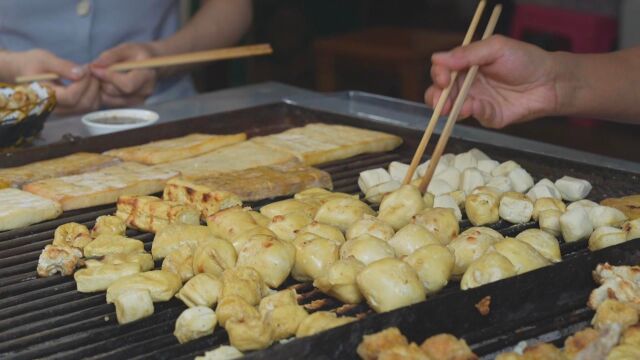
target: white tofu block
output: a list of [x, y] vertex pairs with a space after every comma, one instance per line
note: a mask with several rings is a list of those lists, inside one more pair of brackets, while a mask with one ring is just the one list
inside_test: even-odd
[[532, 187], [534, 183], [532, 176], [525, 170], [521, 168], [516, 168], [511, 171], [508, 175], [508, 177], [511, 181], [512, 185], [514, 191], [518, 192], [523, 193]]
[[526, 195], [533, 201], [542, 198], [551, 198], [562, 199], [560, 194], [555, 187], [551, 187], [547, 185], [541, 184], [536, 184], [528, 191]]
[[488, 160], [479, 160], [477, 163], [477, 168], [482, 171], [489, 173], [490, 173], [500, 164], [498, 161], [490, 159], [486, 159]]
[[430, 183], [427, 189], [427, 192], [432, 194], [435, 196], [446, 194], [456, 190], [451, 187], [451, 185], [443, 180], [439, 179], [433, 179]]
[[449, 167], [455, 166], [454, 165], [454, 163], [456, 155], [451, 153], [449, 153], [442, 155], [440, 158], [440, 162]]
[[561, 236], [560, 218], [562, 214], [561, 210], [548, 209], [540, 212], [538, 216], [539, 228], [544, 231], [556, 237]]
[[591, 251], [595, 251], [601, 249], [619, 244], [627, 241], [627, 236], [626, 232], [618, 228], [609, 226], [603, 226], [595, 229], [589, 238], [589, 242], [588, 246]]
[[379, 204], [382, 200], [383, 196], [400, 188], [402, 184], [400, 181], [392, 180], [387, 182], [376, 185], [368, 189], [368, 190], [365, 194], [365, 200], [370, 203], [375, 204]]
[[598, 228], [604, 226], [620, 226], [628, 219], [626, 215], [618, 209], [606, 206], [596, 206], [587, 210], [593, 228]]
[[467, 152], [472, 155], [476, 160], [478, 162], [482, 160], [490, 160], [492, 159], [488, 156], [482, 151], [476, 148], [473, 148]]
[[372, 187], [379, 184], [387, 182], [392, 180], [391, 176], [387, 170], [383, 168], [375, 168], [377, 169], [372, 169], [361, 172], [358, 180], [358, 184], [362, 192], [365, 193]]
[[565, 242], [571, 242], [586, 239], [590, 236], [593, 231], [592, 225], [588, 215], [585, 209], [579, 207], [571, 210], [568, 210], [560, 216], [560, 224], [561, 232]]
[[508, 177], [504, 176], [498, 176], [491, 178], [486, 184], [486, 186], [494, 188], [498, 190], [502, 193], [506, 192], [511, 191], [513, 190], [512, 186], [511, 181]]
[[505, 220], [515, 224], [525, 223], [531, 220], [533, 212], [533, 204], [531, 200], [525, 196], [519, 193], [510, 192], [503, 195], [500, 201], [499, 208], [499, 216]]
[[637, 239], [640, 238], [640, 218], [628, 221], [623, 224], [622, 229], [626, 232], [627, 240]]
[[[409, 169], [410, 165], [395, 161], [394, 161], [389, 164], [388, 171], [392, 179], [401, 182], [403, 182], [406, 175]], [[418, 178], [418, 172], [415, 170], [411, 180], [414, 180]]]
[[572, 202], [568, 205], [567, 206], [567, 210], [571, 210], [575, 208], [579, 207], [583, 208], [588, 211], [592, 208], [594, 207], [601, 206], [597, 203], [587, 199], [582, 199], [584, 200], [580, 200], [573, 202]]
[[448, 167], [448, 168], [436, 176], [434, 178], [442, 180], [450, 184], [453, 189], [455, 190], [459, 189], [461, 181], [461, 172], [454, 167]]
[[582, 179], [575, 178], [567, 176], [565, 176], [560, 179], [556, 180], [555, 184], [561, 194], [563, 199], [570, 201], [575, 201], [583, 199], [588, 195], [592, 188], [591, 184], [587, 181]]
[[485, 185], [484, 177], [481, 172], [477, 169], [473, 168], [467, 168], [462, 172], [461, 179], [461, 184], [460, 189], [464, 191], [467, 195], [471, 193], [476, 187], [483, 186]]
[[514, 161], [510, 160], [507, 161], [502, 163], [495, 168], [491, 171], [491, 175], [495, 177], [496, 176], [506, 176], [512, 171], [517, 168], [518, 168], [522, 167]]
[[455, 200], [457, 204], [460, 209], [463, 209], [466, 199], [466, 194], [461, 190], [457, 190], [447, 194], [449, 195]]
[[461, 172], [462, 172], [466, 169], [471, 168], [476, 168], [477, 164], [477, 161], [473, 154], [466, 152], [467, 153], [463, 153], [456, 155], [453, 166]]
[[433, 208], [448, 208], [452, 209], [458, 221], [462, 220], [462, 214], [456, 200], [450, 195], [446, 194], [434, 197]]
[[124, 324], [132, 322], [152, 315], [154, 311], [154, 306], [148, 290], [140, 289], [132, 289], [124, 292], [115, 299], [114, 303], [116, 310], [116, 316], [119, 324]]
[[[424, 176], [431, 162], [431, 160], [429, 160], [424, 163], [418, 166], [416, 170], [420, 177]], [[449, 166], [444, 163], [440, 160], [436, 166], [434, 173], [434, 177], [438, 175], [447, 169]]]

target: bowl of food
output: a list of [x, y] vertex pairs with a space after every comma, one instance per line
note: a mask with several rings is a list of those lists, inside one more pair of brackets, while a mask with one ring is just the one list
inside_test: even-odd
[[40, 133], [43, 128], [44, 123], [55, 107], [56, 103], [55, 93], [51, 88], [35, 82], [28, 85], [18, 85], [0, 84], [0, 148], [19, 146], [28, 142]]
[[105, 134], [147, 126], [152, 124], [159, 120], [159, 115], [155, 112], [142, 109], [115, 109], [111, 110], [107, 110], [94, 112], [84, 115], [81, 120], [89, 132], [92, 136]]

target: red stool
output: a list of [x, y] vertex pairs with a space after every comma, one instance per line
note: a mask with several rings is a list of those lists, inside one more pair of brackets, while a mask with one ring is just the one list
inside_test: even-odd
[[[618, 25], [616, 19], [600, 15], [545, 6], [526, 4], [516, 5], [512, 24], [511, 37], [524, 41], [528, 34], [541, 34], [559, 37], [568, 42], [568, 51], [579, 53], [589, 53], [608, 52], [613, 50], [616, 44]], [[589, 119], [571, 119], [570, 121], [577, 125], [590, 127], [597, 126], [596, 121]]]

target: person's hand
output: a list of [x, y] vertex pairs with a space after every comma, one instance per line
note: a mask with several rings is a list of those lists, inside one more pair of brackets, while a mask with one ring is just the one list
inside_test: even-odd
[[85, 112], [94, 110], [100, 107], [99, 90], [99, 82], [89, 74], [88, 68], [63, 59], [45, 50], [39, 49], [35, 49], [23, 52], [2, 52], [2, 66], [1, 77], [8, 82], [13, 82], [17, 76], [47, 73], [55, 73], [63, 80], [72, 81], [67, 85], [63, 85], [61, 80], [48, 83], [55, 92], [57, 100], [57, 106], [55, 112], [61, 114], [69, 114]]
[[[425, 92], [425, 102], [434, 108], [444, 88], [449, 84], [452, 71], [466, 72], [472, 65], [479, 65], [479, 70], [461, 111], [460, 118], [472, 116], [480, 121], [484, 127], [501, 128], [509, 124], [529, 120], [555, 112], [558, 105], [558, 93], [556, 87], [556, 70], [552, 54], [532, 45], [500, 36], [493, 36], [488, 39], [473, 43], [465, 47], [459, 47], [449, 52], [437, 53], [432, 56], [431, 76], [434, 84]], [[453, 87], [450, 95], [443, 110], [444, 114], [448, 114], [464, 78], [462, 72]]]
[[119, 72], [111, 71], [107, 69], [110, 65], [121, 62], [127, 61], [144, 60], [155, 56], [155, 50], [151, 45], [139, 43], [126, 43], [105, 51], [90, 65], [91, 73], [101, 81], [101, 101], [103, 105], [110, 107], [126, 107], [144, 102], [154, 91], [157, 78], [157, 71], [153, 69], [145, 69], [133, 70], [126, 72]]

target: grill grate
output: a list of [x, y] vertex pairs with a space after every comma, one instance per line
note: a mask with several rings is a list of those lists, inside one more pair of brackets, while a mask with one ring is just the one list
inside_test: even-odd
[[[38, 357], [57, 358], [183, 358], [187, 359], [228, 341], [225, 329], [218, 328], [213, 335], [182, 345], [178, 344], [172, 334], [176, 318], [185, 307], [178, 299], [155, 305], [155, 313], [151, 317], [123, 326], [117, 324], [113, 306], [105, 303], [104, 293], [84, 294], [76, 292], [73, 277], [37, 278], [35, 271], [40, 251], [52, 241], [53, 232], [58, 225], [73, 221], [92, 227], [96, 216], [115, 213], [115, 206], [109, 205], [65, 213], [61, 218], [24, 228], [0, 233], [0, 324], [0, 358], [30, 359]], [[392, 161], [409, 162], [420, 134], [414, 132], [284, 105], [273, 105], [229, 114], [225, 117], [237, 120], [234, 124], [254, 135], [260, 133], [281, 131], [285, 128], [313, 121], [340, 122], [394, 132], [405, 137], [407, 145], [391, 153], [361, 156], [320, 167], [332, 174], [335, 191], [358, 193], [357, 178], [360, 171], [378, 167], [385, 167]], [[555, 179], [564, 174], [589, 179], [594, 187], [591, 198], [596, 201], [606, 197], [640, 193], [637, 175], [623, 172], [469, 142], [451, 138], [448, 152], [460, 153], [476, 146], [498, 161], [512, 159], [518, 162], [538, 180], [543, 177]], [[535, 323], [528, 327], [523, 322], [515, 320], [510, 326], [504, 326], [501, 321], [495, 320], [498, 324], [490, 331], [470, 332], [468, 339], [480, 354], [487, 354], [505, 345], [505, 338], [513, 339], [512, 329], [525, 326], [518, 334], [520, 337], [537, 336], [558, 327]], [[332, 310], [344, 315], [355, 315], [372, 320], [382, 315], [372, 316], [366, 305], [347, 306], [325, 296], [309, 284], [299, 284], [291, 281], [285, 286], [295, 286], [300, 295], [299, 301], [311, 310]], [[450, 298], [461, 298], [458, 284], [454, 282], [423, 304], [441, 303]], [[587, 256], [584, 242], [561, 245], [564, 260]], [[512, 236], [527, 228], [533, 227], [535, 223], [517, 225], [501, 222], [492, 226], [505, 235]], [[190, 131], [221, 131], [207, 128], [211, 121], [198, 119], [185, 121], [181, 127]], [[127, 235], [142, 240], [147, 250], [151, 247], [152, 235], [129, 230]], [[168, 124], [163, 124], [157, 138], [182, 135], [167, 130]], [[257, 129], [248, 125], [261, 115], [266, 123], [264, 129]], [[575, 306], [567, 310], [567, 318], [574, 319], [583, 317], [570, 315], [581, 309]], [[262, 201], [251, 205], [257, 208], [271, 201]], [[460, 227], [465, 228], [471, 225], [464, 219]], [[286, 349], [288, 345], [276, 345], [274, 349]], [[201, 127], [186, 127], [189, 121]], [[424, 335], [416, 334], [416, 341], [423, 339]], [[268, 357], [271, 350], [266, 350], [263, 356]], [[135, 129], [127, 138], [135, 137]], [[237, 130], [224, 128], [226, 133]], [[259, 357], [262, 352], [252, 355]]]

